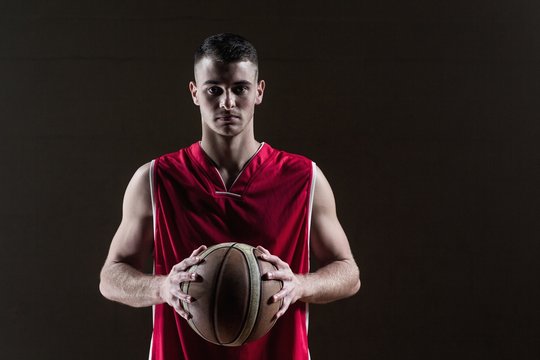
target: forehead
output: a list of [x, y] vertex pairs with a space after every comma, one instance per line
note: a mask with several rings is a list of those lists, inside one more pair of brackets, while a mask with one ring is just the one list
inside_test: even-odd
[[206, 82], [223, 83], [248, 82], [256, 82], [257, 76], [257, 66], [249, 61], [244, 61], [229, 63], [222, 63], [206, 57], [200, 60], [195, 66], [194, 70], [196, 83], [203, 84]]

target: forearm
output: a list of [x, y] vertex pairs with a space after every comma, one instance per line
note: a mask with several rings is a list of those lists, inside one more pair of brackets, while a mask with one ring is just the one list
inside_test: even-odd
[[301, 275], [299, 277], [301, 283], [302, 293], [300, 300], [309, 303], [327, 303], [354, 295], [360, 288], [359, 270], [353, 259], [345, 259], [332, 262], [312, 273]]
[[160, 295], [160, 288], [165, 276], [156, 276], [143, 273], [125, 263], [119, 262], [112, 262], [105, 265], [101, 272], [100, 290], [104, 297], [110, 300], [116, 301], [134, 307], [141, 307], [150, 306], [164, 302]]

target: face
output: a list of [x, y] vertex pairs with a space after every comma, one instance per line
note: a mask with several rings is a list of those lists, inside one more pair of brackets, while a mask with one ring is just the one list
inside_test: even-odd
[[195, 82], [190, 82], [189, 87], [194, 103], [200, 107], [203, 131], [212, 131], [223, 136], [235, 136], [241, 133], [247, 128], [253, 126], [254, 107], [262, 102], [265, 83], [257, 80], [257, 66], [251, 62], [245, 61], [227, 64], [219, 63], [208, 58], [204, 58], [195, 65]]

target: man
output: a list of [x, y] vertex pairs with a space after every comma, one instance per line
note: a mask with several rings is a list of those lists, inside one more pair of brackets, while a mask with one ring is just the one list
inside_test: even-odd
[[[258, 142], [254, 137], [253, 120], [255, 106], [262, 102], [266, 82], [258, 79], [258, 63], [256, 51], [251, 44], [241, 37], [233, 34], [218, 34], [206, 39], [195, 54], [195, 81], [190, 82], [189, 88], [194, 103], [201, 108], [202, 140], [180, 151], [162, 156], [138, 169], [127, 187], [124, 200], [122, 221], [112, 241], [108, 256], [101, 272], [100, 290], [106, 298], [136, 307], [154, 306], [154, 328], [150, 359], [308, 359], [307, 332], [307, 303], [325, 303], [353, 295], [360, 289], [359, 272], [352, 255], [347, 238], [337, 218], [334, 199], [330, 185], [320, 170], [308, 159], [271, 148], [268, 144]], [[278, 269], [264, 275], [264, 279], [282, 280], [284, 286], [270, 301], [283, 301], [274, 328], [262, 338], [239, 347], [218, 346], [207, 342], [190, 329], [186, 320], [191, 316], [183, 309], [182, 302], [197, 301], [181, 292], [179, 284], [186, 281], [202, 281], [195, 275], [190, 275], [186, 269], [200, 261], [198, 256], [207, 246], [228, 241], [244, 242], [260, 248], [263, 252], [262, 259], [273, 264]], [[311, 250], [321, 266], [316, 272], [309, 272], [309, 254]], [[143, 264], [153, 254], [154, 274], [142, 273]]]

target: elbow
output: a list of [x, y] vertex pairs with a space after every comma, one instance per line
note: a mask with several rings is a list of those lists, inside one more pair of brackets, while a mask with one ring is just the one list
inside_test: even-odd
[[341, 298], [347, 298], [352, 296], [359, 292], [360, 288], [361, 288], [360, 273], [359, 269], [353, 259], [348, 264], [348, 268], [345, 274], [346, 274], [343, 280], [342, 294]]
[[361, 287], [361, 282], [359, 278], [357, 278], [355, 283], [352, 288], [351, 295], [351, 296], [357, 294]]
[[99, 288], [99, 290], [102, 296], [110, 300], [110, 294], [109, 296], [107, 288], [106, 286], [103, 280], [104, 279], [100, 279]]
[[352, 286], [351, 287], [351, 291], [350, 296], [352, 296], [359, 292], [359, 291], [361, 287], [360, 272], [358, 266], [356, 266], [356, 273], [354, 277], [354, 282]]
[[100, 275], [99, 290], [102, 296], [105, 298], [109, 300], [114, 300], [110, 285], [108, 283], [106, 275], [103, 269]]

